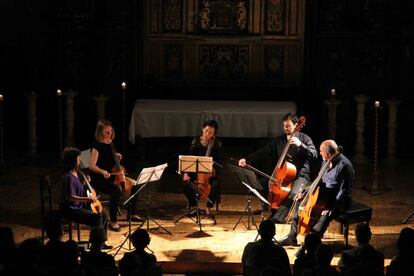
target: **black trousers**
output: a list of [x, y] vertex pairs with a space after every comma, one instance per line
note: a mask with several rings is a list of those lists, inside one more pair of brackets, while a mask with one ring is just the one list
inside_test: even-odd
[[[345, 203], [343, 204], [338, 204], [333, 208], [331, 213], [327, 215], [321, 215], [320, 217], [310, 230], [310, 232], [318, 234], [321, 238], [322, 238], [330, 223], [334, 218], [335, 217], [339, 214], [346, 211], [349, 207], [351, 203]], [[300, 203], [295, 206], [294, 215], [292, 222], [290, 231], [288, 235], [288, 236], [292, 237], [296, 237], [297, 236], [297, 232], [299, 217], [299, 207]]]
[[60, 208], [62, 217], [77, 223], [94, 227], [101, 228], [104, 234], [104, 239], [107, 240], [107, 225], [108, 223], [107, 216], [104, 209], [101, 214], [97, 214], [86, 208], [80, 208], [76, 209], [68, 208]]
[[[197, 206], [197, 197], [198, 197], [196, 189], [192, 188], [190, 183], [182, 182], [182, 187], [184, 194], [188, 201], [189, 208]], [[210, 203], [208, 200], [206, 206], [211, 209], [214, 205], [218, 197], [219, 182], [217, 178], [215, 177], [211, 177], [209, 181], [211, 188], [210, 193], [211, 194], [207, 195], [211, 201]]]
[[287, 197], [280, 205], [277, 209], [272, 209], [272, 213], [270, 218], [276, 222], [283, 223], [285, 222], [286, 216], [287, 216], [292, 205], [294, 203], [293, 198], [300, 192], [305, 188], [309, 181], [306, 179], [302, 177], [298, 177], [295, 181], [293, 181], [291, 190], [288, 196]]
[[121, 195], [121, 191], [119, 187], [112, 182], [103, 180], [95, 179], [92, 183], [93, 186], [99, 191], [110, 196], [109, 203], [109, 209], [110, 221], [112, 222], [116, 222], [117, 220], [117, 214], [118, 208], [120, 201]]

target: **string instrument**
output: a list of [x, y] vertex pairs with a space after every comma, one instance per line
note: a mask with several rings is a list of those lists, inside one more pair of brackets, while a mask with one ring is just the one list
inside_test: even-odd
[[275, 209], [279, 207], [282, 202], [286, 199], [290, 192], [292, 187], [292, 183], [296, 176], [296, 166], [286, 160], [286, 156], [290, 145], [290, 141], [302, 128], [305, 124], [307, 118], [300, 116], [298, 124], [291, 134], [291, 137], [287, 142], [281, 154], [273, 172], [270, 179], [268, 183], [269, 189], [268, 201], [271, 203], [271, 208]]
[[126, 177], [126, 171], [124, 167], [120, 164], [120, 158], [117, 154], [115, 150], [114, 146], [111, 142], [111, 147], [115, 163], [114, 167], [112, 168], [112, 172], [111, 174], [115, 176], [114, 182], [125, 195], [129, 196], [133, 185], [136, 185], [136, 181], [128, 177]]
[[342, 152], [343, 148], [338, 145], [337, 152], [330, 157], [324, 164], [321, 168], [316, 179], [312, 183], [306, 195], [299, 206], [299, 215], [298, 222], [297, 233], [302, 235], [306, 235], [319, 219], [323, 210], [325, 210], [327, 206], [327, 199], [326, 195], [320, 192], [320, 188], [319, 183], [323, 175], [324, 175], [333, 159]]
[[97, 198], [96, 192], [92, 187], [86, 176], [81, 170], [77, 170], [77, 171], [83, 178], [86, 184], [87, 188], [87, 196], [93, 198], [97, 199], [96, 200], [90, 204], [91, 210], [94, 212], [92, 213], [101, 214], [102, 212], [102, 205], [100, 201]]
[[[197, 199], [204, 199], [210, 195], [211, 188], [210, 179], [212, 177], [216, 174], [213, 168], [212, 173], [197, 173], [197, 178], [195, 182], [198, 188], [202, 193], [199, 194], [199, 198]], [[213, 147], [214, 142], [214, 138], [210, 140], [208, 145], [207, 148], [205, 156], [209, 157], [211, 154]]]

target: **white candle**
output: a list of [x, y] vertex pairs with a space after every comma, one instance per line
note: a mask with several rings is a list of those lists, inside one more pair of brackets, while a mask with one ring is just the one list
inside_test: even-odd
[[62, 92], [59, 88], [57, 91], [57, 94], [59, 97], [62, 96]]
[[123, 82], [121, 84], [122, 89], [125, 90], [126, 90], [126, 84], [127, 83]]
[[378, 108], [380, 107], [380, 102], [379, 101], [375, 101], [375, 107]]
[[0, 94], [0, 102], [4, 101], [3, 100], [3, 96], [4, 95]]
[[334, 97], [336, 96], [336, 90], [335, 89], [331, 89], [331, 96]]

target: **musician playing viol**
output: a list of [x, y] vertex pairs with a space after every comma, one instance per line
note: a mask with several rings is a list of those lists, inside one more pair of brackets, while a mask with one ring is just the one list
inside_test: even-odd
[[[90, 206], [98, 201], [96, 194], [93, 193], [88, 196], [86, 192], [86, 183], [88, 180], [88, 176], [86, 176], [79, 170], [81, 152], [77, 149], [72, 147], [66, 147], [63, 152], [62, 157], [63, 174], [62, 179], [62, 186], [60, 202], [60, 210], [63, 217], [74, 222], [98, 228], [103, 232], [105, 242], [107, 239], [107, 217], [104, 210], [100, 209], [93, 211]], [[113, 248], [111, 246], [105, 243], [103, 249]]]
[[[117, 222], [117, 214], [123, 188], [115, 184], [116, 175], [111, 171], [114, 169], [117, 159], [121, 160], [122, 156], [120, 153], [116, 152], [114, 143], [115, 135], [114, 127], [110, 121], [103, 119], [98, 121], [95, 132], [95, 140], [91, 147], [91, 155], [89, 165], [89, 170], [91, 171], [92, 185], [99, 191], [110, 196], [109, 203], [109, 212], [110, 218], [109, 229], [113, 231], [120, 231], [121, 229]], [[131, 212], [132, 210], [131, 220], [143, 222], [143, 219], [136, 215], [136, 201], [139, 199], [136, 197], [131, 203]]]
[[[239, 160], [238, 165], [245, 168], [247, 163], [254, 167], [259, 166], [263, 160], [271, 160], [273, 168], [278, 161], [288, 143], [289, 143], [285, 159], [296, 167], [296, 175], [292, 183], [290, 192], [277, 209], [273, 209], [269, 218], [275, 222], [284, 223], [286, 217], [293, 202], [295, 195], [310, 182], [311, 165], [317, 158], [317, 151], [311, 138], [303, 132], [297, 132], [296, 135], [292, 135], [299, 124], [299, 119], [297, 115], [293, 113], [287, 113], [282, 118], [283, 129], [284, 133], [271, 140], [267, 145], [246, 157]], [[268, 179], [261, 179], [262, 188], [261, 193], [265, 198], [268, 198], [269, 192]], [[263, 204], [263, 208], [267, 206]]]
[[[216, 136], [218, 128], [218, 123], [214, 120], [208, 120], [202, 124], [201, 135], [193, 139], [188, 154], [196, 156], [212, 156], [214, 161], [218, 161], [222, 160], [221, 143]], [[206, 189], [210, 191], [206, 195], [211, 201], [207, 201], [207, 205], [206, 214], [208, 218], [215, 219], [211, 212], [211, 209], [214, 205], [218, 197], [219, 181], [216, 175], [219, 168], [219, 166], [214, 165], [214, 172], [208, 176], [207, 185], [211, 185]], [[194, 209], [194, 215], [197, 204], [196, 191], [187, 184], [189, 183], [182, 183], [183, 191], [188, 201], [188, 209]], [[192, 173], [183, 173], [183, 182], [190, 182], [196, 185], [199, 177], [204, 177], [200, 174]], [[202, 186], [198, 187], [203, 191], [204, 190]]]
[[[313, 183], [312, 187], [315, 183], [319, 188], [319, 200], [323, 200], [323, 207], [318, 218], [313, 225], [309, 225], [309, 228], [306, 232], [316, 233], [322, 238], [331, 220], [339, 213], [344, 211], [349, 208], [351, 204], [352, 186], [354, 179], [354, 169], [352, 164], [348, 158], [343, 154], [334, 140], [324, 140], [320, 146], [320, 154], [323, 160], [320, 174], [318, 176], [319, 181]], [[299, 212], [299, 203], [294, 213], [293, 220], [289, 234], [277, 242], [281, 245], [291, 245], [296, 244], [296, 238], [298, 230], [300, 221]], [[304, 193], [297, 196], [299, 201], [303, 199]], [[303, 250], [302, 247], [298, 251], [297, 255]]]

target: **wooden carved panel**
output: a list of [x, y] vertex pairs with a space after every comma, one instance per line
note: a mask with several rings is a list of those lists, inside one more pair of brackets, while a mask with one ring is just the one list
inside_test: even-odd
[[265, 79], [268, 81], [275, 81], [282, 80], [284, 77], [284, 53], [285, 47], [283, 46], [266, 46], [264, 49], [264, 65], [265, 69], [264, 71]]
[[211, 80], [248, 80], [249, 50], [248, 46], [236, 45], [200, 45], [199, 51], [200, 75], [200, 79]]
[[172, 33], [178, 33], [182, 31], [183, 21], [183, 0], [162, 0], [162, 24], [163, 32]]
[[243, 0], [199, 0], [198, 11], [198, 22], [197, 31], [203, 33], [232, 33], [236, 34], [243, 33], [247, 33], [248, 29], [248, 23], [249, 1]]
[[286, 11], [285, 4], [285, 0], [266, 0], [265, 11], [265, 31], [267, 34], [282, 35], [285, 33], [285, 15]]
[[181, 80], [183, 77], [183, 49], [182, 45], [167, 45], [169, 44], [165, 45], [165, 78], [169, 80]]

